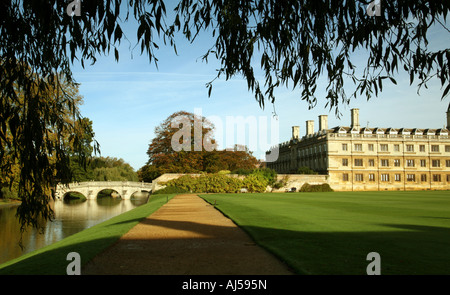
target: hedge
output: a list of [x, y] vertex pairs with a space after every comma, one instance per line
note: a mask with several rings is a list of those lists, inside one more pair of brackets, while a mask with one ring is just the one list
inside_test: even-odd
[[172, 186], [166, 186], [166, 187], [155, 191], [153, 194], [167, 194], [182, 193], [186, 193], [190, 191], [188, 191], [178, 187]]
[[235, 193], [239, 192], [242, 186], [242, 182], [240, 179], [231, 177], [221, 174], [204, 174], [196, 177], [188, 175], [185, 175], [179, 178], [171, 180], [167, 182], [167, 186], [173, 186], [186, 191], [194, 193]]
[[214, 173], [216, 174], [203, 174], [197, 177], [188, 175], [185, 175], [176, 179], [170, 180], [165, 184], [169, 187], [175, 187], [182, 190], [193, 193], [236, 193], [240, 192], [242, 188], [247, 188], [247, 192], [264, 192], [266, 189], [269, 182], [262, 174], [257, 173], [249, 174], [242, 180], [238, 178], [232, 177], [222, 174]]
[[330, 185], [325, 183], [323, 184], [315, 185], [311, 185], [307, 183], [306, 183], [304, 184], [303, 184], [299, 191], [302, 192], [331, 192], [334, 190], [329, 186]]

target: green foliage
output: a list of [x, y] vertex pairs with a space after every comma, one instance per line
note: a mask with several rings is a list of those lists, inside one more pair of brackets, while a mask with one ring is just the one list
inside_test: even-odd
[[158, 177], [163, 174], [161, 170], [156, 166], [154, 165], [150, 165], [146, 164], [137, 171], [139, 181], [150, 182], [151, 182]]
[[216, 174], [204, 174], [197, 176], [185, 175], [176, 179], [171, 180], [167, 182], [167, 186], [172, 186], [194, 193], [236, 193], [240, 192], [241, 188], [247, 188], [248, 192], [264, 192], [268, 186], [269, 180], [263, 173], [255, 173], [247, 175], [243, 180], [224, 174], [214, 173]]
[[334, 190], [327, 184], [326, 183], [318, 185], [311, 185], [307, 183], [304, 183], [299, 191], [302, 192], [333, 192]]
[[13, 191], [11, 191], [9, 187], [2, 187], [0, 191], [0, 199], [18, 199], [17, 192]]
[[296, 172], [296, 174], [319, 174], [310, 168], [311, 167], [304, 166], [301, 167], [300, 166]]
[[253, 170], [252, 174], [260, 175], [265, 179], [267, 180], [267, 184], [271, 186], [273, 186], [277, 180], [277, 173], [274, 169], [268, 168], [260, 168], [262, 169], [257, 169]]
[[289, 177], [286, 175], [280, 180], [275, 182], [272, 186], [272, 188], [277, 189], [279, 189], [287, 185], [287, 182]]
[[95, 157], [90, 160], [87, 164], [86, 169], [82, 167], [77, 158], [73, 157], [71, 160], [71, 167], [73, 172], [73, 176], [72, 181], [76, 181], [79, 182], [92, 180], [101, 181], [138, 181], [138, 174], [134, 171], [132, 167], [122, 159], [120, 159], [109, 157]]
[[255, 170], [253, 169], [240, 168], [236, 169], [232, 171], [231, 170], [231, 174], [246, 175], [252, 174], [251, 173]]
[[224, 174], [222, 175], [230, 174], [230, 170], [220, 170], [220, 171], [216, 173], [220, 174]]
[[155, 191], [155, 192], [152, 193], [152, 195], [159, 194], [173, 194], [184, 193], [188, 193], [190, 192], [186, 190], [175, 186], [166, 186], [166, 187]]
[[[244, 175], [247, 178], [252, 175], [257, 175], [257, 177], [253, 176], [249, 178], [253, 180], [250, 182], [250, 186], [254, 187], [253, 186], [257, 187], [261, 186], [257, 191], [260, 191], [262, 184], [260, 182], [261, 177], [265, 179], [266, 185], [266, 186], [269, 185], [273, 187], [281, 187], [284, 185], [282, 181], [281, 182], [277, 182], [277, 173], [274, 169], [268, 168], [261, 168], [257, 169], [237, 169], [233, 171], [232, 170], [232, 174]], [[254, 185], [253, 183], [259, 183]], [[265, 191], [265, 189], [261, 191]]]
[[239, 192], [242, 185], [242, 181], [240, 179], [231, 177], [221, 174], [203, 174], [199, 176], [195, 176], [185, 175], [177, 179], [174, 179], [167, 182], [167, 186], [174, 186], [189, 192], [196, 193], [234, 193]]
[[137, 175], [134, 171], [130, 170], [125, 166], [126, 167], [107, 167], [95, 168], [93, 171], [93, 178], [94, 180], [103, 181], [138, 181], [138, 179]]
[[265, 192], [267, 187], [269, 183], [268, 179], [262, 174], [258, 173], [254, 173], [245, 177], [243, 181], [243, 185], [246, 189], [247, 187], [248, 192]]

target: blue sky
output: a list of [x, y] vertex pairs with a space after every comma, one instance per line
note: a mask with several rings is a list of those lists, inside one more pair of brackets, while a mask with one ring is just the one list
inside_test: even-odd
[[[96, 139], [100, 143], [101, 155], [125, 159], [136, 171], [149, 160], [146, 152], [149, 144], [154, 136], [154, 129], [171, 114], [181, 110], [192, 112], [196, 109], [201, 109], [203, 117], [216, 116], [226, 121], [227, 116], [250, 118], [265, 116], [269, 125], [274, 106], [267, 104], [264, 110], [260, 108], [252, 93], [248, 91], [246, 82], [238, 76], [226, 82], [224, 79], [216, 80], [210, 98], [205, 84], [216, 76], [217, 61], [210, 59], [208, 64], [201, 61], [201, 57], [214, 41], [206, 34], [201, 35], [194, 44], [189, 44], [182, 38], [177, 40], [178, 56], [173, 50], [159, 42], [160, 48], [156, 53], [158, 60], [158, 68], [148, 62], [148, 58], [145, 54], [141, 56], [139, 45], [131, 51], [134, 46], [137, 27], [132, 24], [126, 24], [123, 29], [130, 42], [123, 40], [120, 49], [120, 60], [116, 63], [113, 53], [105, 57], [99, 57], [97, 63], [92, 66], [86, 65], [85, 70], [75, 63], [73, 69], [74, 77], [80, 84], [80, 93], [84, 98], [84, 104], [80, 107], [82, 115], [92, 120]], [[318, 115], [328, 115], [329, 128], [340, 125], [346, 126], [350, 125], [350, 108], [360, 108], [360, 126], [378, 127], [441, 128], [446, 124], [445, 113], [449, 103], [449, 98], [441, 100], [442, 90], [438, 81], [433, 81], [428, 84], [428, 89], [423, 88], [418, 96], [416, 84], [409, 86], [409, 77], [401, 72], [396, 78], [397, 86], [387, 82], [383, 83], [383, 92], [369, 101], [360, 96], [357, 100], [353, 99], [348, 106], [340, 105], [342, 116], [338, 119], [334, 112], [325, 107], [325, 84], [319, 85], [317, 95], [319, 102], [315, 108], [308, 110], [308, 104], [300, 100], [300, 92], [282, 88], [276, 91], [275, 109], [278, 116], [279, 133], [279, 141], [289, 140], [291, 136], [291, 126], [300, 125], [300, 134], [305, 135], [305, 120], [315, 120], [315, 129], [318, 130]], [[439, 48], [447, 48], [450, 41], [450, 34], [441, 28], [437, 28], [430, 36], [430, 45]], [[224, 138], [217, 138], [222, 149], [233, 144]], [[256, 149], [253, 153], [259, 158], [263, 158], [265, 150]], [[245, 142], [234, 142], [249, 145], [248, 138]], [[362, 54], [359, 59], [364, 62]]]

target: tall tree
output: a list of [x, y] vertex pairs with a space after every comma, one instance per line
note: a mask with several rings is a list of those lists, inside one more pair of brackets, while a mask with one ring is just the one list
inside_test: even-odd
[[224, 150], [219, 152], [220, 157], [226, 168], [224, 169], [232, 171], [238, 169], [254, 169], [257, 165], [259, 163], [257, 159], [253, 156], [251, 151], [249, 150], [247, 146], [235, 145], [232, 150]]
[[[200, 117], [196, 114], [184, 111], [180, 111], [174, 113], [164, 120], [160, 125], [155, 128], [155, 136], [149, 146], [147, 153], [149, 157], [149, 164], [160, 165], [169, 162], [173, 163], [177, 162], [181, 165], [190, 165], [194, 170], [198, 170], [202, 164], [199, 162], [201, 152], [205, 151], [205, 144], [210, 144], [213, 150], [216, 145], [215, 141], [212, 135], [214, 129], [214, 125], [204, 117]], [[186, 152], [196, 151], [200, 153], [190, 154], [189, 160], [186, 157]], [[178, 151], [181, 153], [174, 153]]]
[[[83, 101], [78, 92], [78, 86], [57, 75], [45, 78], [34, 72], [28, 66], [17, 65], [27, 74], [26, 78], [32, 82], [26, 87], [18, 83], [14, 83], [14, 90], [9, 96], [1, 95], [1, 118], [0, 147], [2, 179], [9, 179], [10, 188], [13, 184], [21, 201], [17, 214], [23, 230], [31, 225], [39, 228], [39, 221], [53, 218], [53, 212], [49, 205], [51, 190], [59, 181], [67, 181], [71, 180], [70, 156], [75, 155], [83, 161], [91, 154], [93, 148], [91, 144], [93, 138], [92, 123], [89, 119], [83, 118], [79, 115], [78, 106]], [[10, 74], [4, 73], [3, 79]], [[58, 84], [53, 78], [59, 79]]]
[[179, 111], [171, 115], [155, 128], [155, 136], [149, 145], [147, 153], [149, 157], [148, 163], [139, 170], [138, 174], [141, 180], [146, 181], [150, 181], [164, 173], [186, 173], [209, 172], [217, 172], [221, 170], [234, 170], [240, 168], [254, 168], [258, 162], [246, 146], [235, 146], [233, 150], [225, 150], [221, 151], [217, 150], [217, 145], [214, 138], [214, 124], [209, 121], [204, 117], [200, 117], [195, 114], [183, 111]]
[[[214, 56], [221, 64], [217, 77], [231, 78], [236, 75], [243, 75], [260, 106], [275, 101], [274, 89], [282, 85], [299, 89], [300, 97], [314, 106], [317, 101], [315, 94], [319, 77], [324, 76], [328, 79], [326, 102], [337, 111], [340, 103], [347, 103], [352, 96], [363, 95], [368, 98], [382, 90], [383, 81], [389, 80], [394, 84], [397, 72], [403, 70], [409, 74], [411, 84], [418, 79], [420, 88], [431, 79], [437, 79], [442, 85], [442, 98], [450, 93], [450, 48], [434, 49], [427, 48], [429, 29], [433, 26], [443, 26], [447, 35], [446, 17], [450, 7], [450, 1], [434, 0], [407, 0], [381, 1], [380, 16], [366, 13], [369, 0], [344, 1], [340, 0], [180, 0], [175, 8], [175, 19], [169, 20], [166, 15], [166, 6], [163, 0], [99, 0], [79, 1], [41, 0], [2, 0], [0, 6], [0, 151], [14, 145], [14, 158], [22, 164], [20, 188], [24, 202], [31, 211], [21, 211], [22, 221], [36, 223], [37, 215], [49, 216], [45, 205], [39, 199], [47, 193], [50, 184], [45, 178], [54, 172], [45, 157], [47, 147], [45, 143], [46, 126], [58, 126], [55, 130], [63, 130], [62, 114], [63, 104], [73, 109], [73, 98], [68, 94], [61, 93], [65, 98], [58, 103], [45, 100], [47, 83], [60, 90], [59, 78], [60, 72], [69, 83], [73, 81], [71, 66], [74, 62], [95, 62], [98, 56], [114, 51], [115, 60], [119, 60], [118, 44], [126, 38], [121, 27], [122, 22], [134, 18], [138, 23], [136, 34], [142, 52], [148, 56], [150, 62], [156, 62], [155, 50], [159, 47], [156, 37], [175, 48], [174, 35], [180, 31], [192, 43], [201, 32], [210, 33], [215, 43], [204, 55], [204, 60]], [[59, 176], [62, 181], [68, 181], [69, 161], [65, 149], [56, 148], [53, 152], [57, 155]], [[24, 119], [19, 119], [16, 113], [16, 87], [25, 93]], [[356, 50], [368, 53], [367, 64], [356, 70], [352, 55]], [[68, 16], [68, 6], [76, 3], [82, 4], [79, 15]], [[254, 68], [255, 58], [265, 74], [263, 81], [258, 80]], [[344, 81], [354, 83], [355, 89], [350, 95], [344, 91]], [[14, 130], [11, 140], [6, 137], [7, 124]], [[208, 83], [210, 95], [213, 83]], [[1, 161], [6, 152], [0, 152]]]
[[214, 125], [204, 117], [199, 117], [198, 115], [184, 111], [180, 111], [174, 113], [164, 120], [160, 125], [155, 128], [155, 136], [149, 145], [147, 153], [149, 157], [148, 164], [157, 167], [160, 173], [171, 172], [177, 172], [186, 173], [203, 171], [203, 159], [206, 153], [205, 146], [203, 143], [210, 143], [213, 150], [216, 145], [213, 135]]

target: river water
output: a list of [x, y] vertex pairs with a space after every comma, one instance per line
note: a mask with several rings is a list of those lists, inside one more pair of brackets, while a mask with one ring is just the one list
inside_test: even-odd
[[71, 235], [137, 207], [147, 202], [149, 196], [142, 196], [128, 200], [123, 200], [120, 198], [100, 198], [96, 200], [88, 200], [81, 202], [76, 200], [67, 202], [58, 200], [52, 203], [52, 207], [55, 213], [55, 220], [45, 222], [44, 232], [39, 232], [34, 229], [28, 229], [23, 235], [23, 241], [24, 249], [21, 249], [18, 243], [20, 238], [20, 224], [15, 216], [18, 205], [6, 205], [0, 206], [0, 264], [35, 250], [63, 239]]

